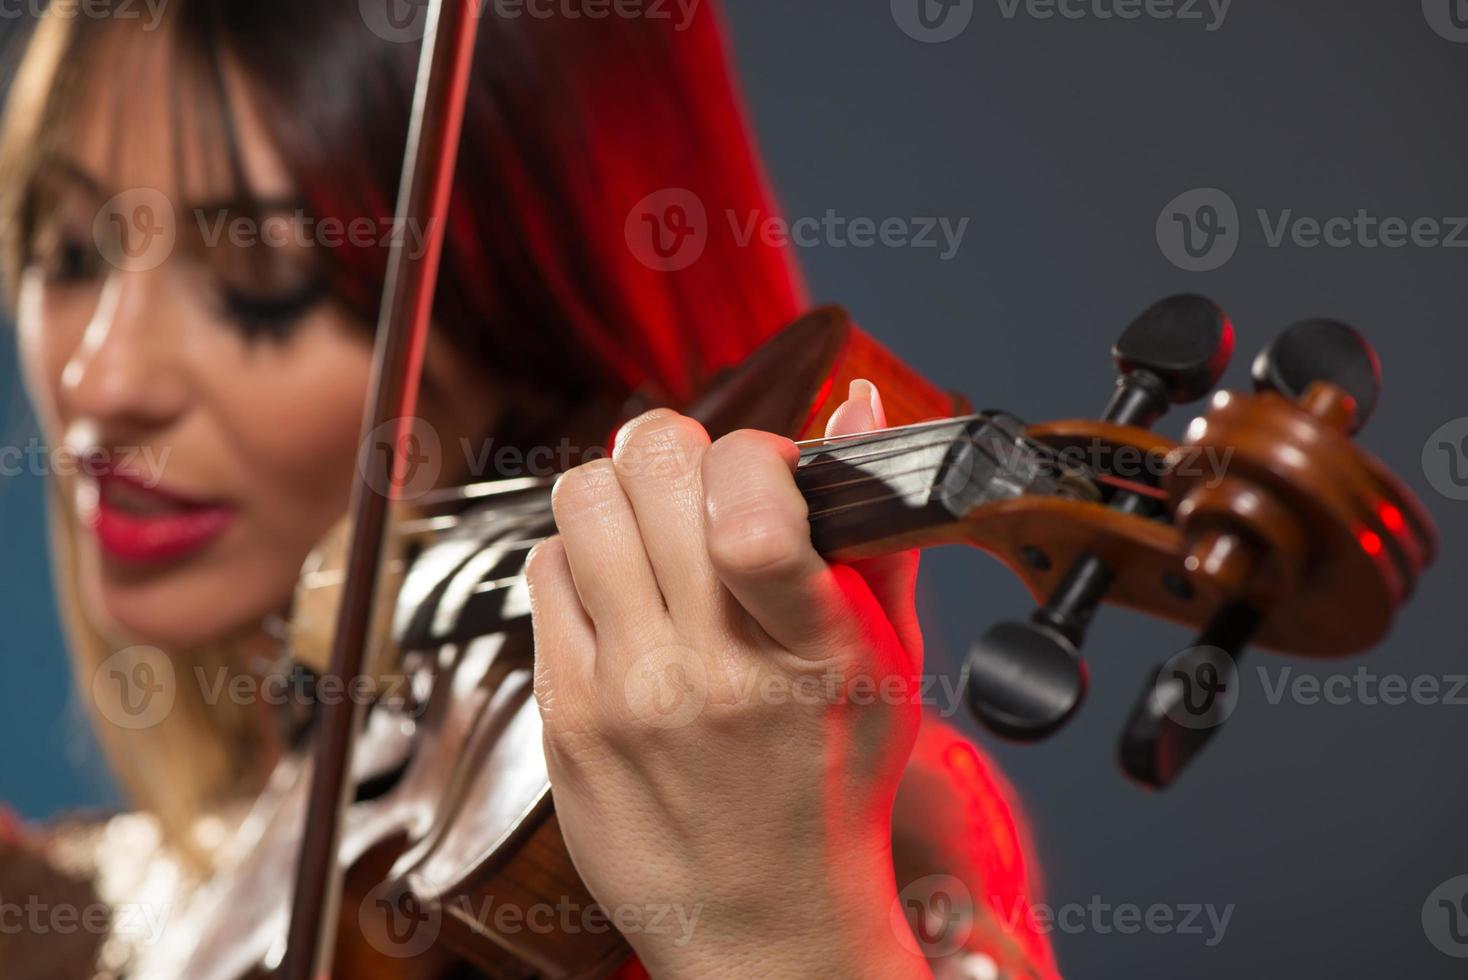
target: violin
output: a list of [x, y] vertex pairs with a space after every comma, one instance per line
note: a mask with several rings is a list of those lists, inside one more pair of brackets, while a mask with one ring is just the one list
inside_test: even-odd
[[[1037, 599], [1031, 617], [997, 624], [976, 642], [964, 667], [964, 698], [980, 722], [1011, 739], [1045, 738], [1079, 710], [1088, 677], [1081, 651], [1089, 622], [1102, 603], [1122, 605], [1200, 631], [1184, 657], [1149, 677], [1120, 741], [1123, 769], [1145, 786], [1168, 786], [1218, 729], [1217, 718], [1196, 717], [1189, 679], [1218, 681], [1250, 644], [1283, 653], [1338, 658], [1377, 644], [1434, 555], [1437, 537], [1424, 507], [1393, 474], [1352, 440], [1373, 410], [1381, 380], [1376, 355], [1356, 331], [1336, 321], [1310, 320], [1287, 329], [1254, 362], [1255, 392], [1217, 392], [1178, 443], [1149, 430], [1171, 406], [1196, 402], [1212, 393], [1234, 349], [1234, 330], [1221, 309], [1200, 296], [1171, 296], [1144, 312], [1116, 341], [1117, 388], [1100, 419], [1025, 424], [1002, 412], [982, 412], [925, 381], [832, 307], [816, 311], [775, 337], [686, 410], [716, 436], [741, 426], [802, 439], [796, 483], [809, 504], [813, 544], [834, 562], [956, 542], [977, 546], [1005, 563]], [[582, 884], [557, 827], [532, 688], [533, 640], [521, 567], [531, 546], [553, 533], [549, 480], [500, 481], [403, 500], [404, 468], [479, 11], [472, 0], [431, 1], [397, 220], [430, 230], [425, 249], [392, 251], [363, 433], [395, 428], [399, 438], [361, 457], [349, 528], [309, 561], [295, 605], [294, 654], [349, 689], [362, 681], [379, 697], [322, 702], [309, 751], [285, 758], [244, 823], [230, 868], [207, 887], [169, 938], [180, 945], [141, 974], [214, 978], [396, 977], [599, 978], [625, 968], [631, 949]], [[867, 378], [881, 390], [891, 429], [839, 439], [817, 439], [850, 379]]]
[[[1120, 380], [1103, 419], [1027, 424], [1000, 412], [972, 413], [964, 400], [926, 383], [834, 307], [817, 310], [771, 340], [687, 410], [715, 436], [749, 425], [802, 438], [795, 481], [809, 504], [813, 543], [836, 562], [956, 542], [978, 547], [1006, 563], [1040, 603], [1029, 620], [999, 623], [976, 642], [965, 665], [964, 693], [977, 718], [996, 733], [1026, 740], [1048, 736], [1075, 713], [1086, 691], [1083, 633], [1098, 604], [1113, 603], [1196, 628], [1192, 677], [1230, 668], [1247, 643], [1296, 656], [1341, 657], [1377, 644], [1433, 555], [1435, 532], [1421, 504], [1382, 464], [1351, 441], [1378, 394], [1375, 355], [1355, 331], [1334, 321], [1308, 321], [1286, 330], [1256, 361], [1254, 393], [1219, 392], [1177, 444], [1146, 429], [1172, 404], [1202, 398], [1218, 380], [1234, 342], [1224, 313], [1201, 296], [1176, 296], [1156, 304], [1128, 327], [1114, 346]], [[338, 856], [345, 882], [335, 937], [337, 971], [351, 977], [445, 976], [458, 963], [495, 978], [608, 977], [631, 953], [611, 922], [600, 922], [559, 835], [541, 748], [527, 592], [518, 571], [533, 544], [554, 533], [549, 479], [521, 479], [427, 493], [390, 531], [386, 640], [371, 648], [369, 673], [381, 695], [359, 734]], [[273, 973], [283, 950], [293, 864], [302, 845], [312, 762], [292, 757], [249, 819], [258, 843], [210, 903], [219, 917], [195, 937], [181, 976], [229, 978]], [[1122, 736], [1120, 757], [1127, 773], [1147, 786], [1168, 786], [1220, 725], [1188, 714], [1182, 685], [1162, 683], [1154, 672]], [[294, 656], [325, 671], [324, 626], [343, 595], [341, 534], [316, 552], [301, 580], [292, 635]], [[816, 439], [852, 378], [877, 383], [894, 428], [836, 439]], [[535, 928], [496, 909], [566, 909], [577, 928]], [[1197, 464], [1204, 459], [1227, 459], [1222, 472]], [[1131, 458], [1161, 461], [1158, 468], [1124, 465]]]

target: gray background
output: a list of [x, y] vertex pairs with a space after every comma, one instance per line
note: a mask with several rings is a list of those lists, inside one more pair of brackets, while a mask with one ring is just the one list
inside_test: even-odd
[[[1463, 976], [1465, 964], [1433, 947], [1421, 918], [1429, 892], [1468, 869], [1460, 747], [1468, 740], [1468, 706], [1269, 703], [1255, 668], [1325, 676], [1357, 670], [1445, 679], [1468, 672], [1461, 626], [1468, 505], [1436, 491], [1447, 470], [1432, 433], [1468, 412], [1460, 377], [1468, 358], [1466, 251], [1445, 248], [1269, 247], [1256, 215], [1426, 217], [1468, 216], [1462, 100], [1468, 88], [1468, 46], [1435, 33], [1427, 12], [1445, 17], [1448, 1], [1236, 0], [1216, 31], [1204, 20], [1095, 18], [1074, 19], [1007, 16], [997, 0], [962, 5], [972, 19], [951, 41], [924, 44], [903, 32], [887, 0], [729, 0], [734, 47], [773, 180], [789, 216], [970, 218], [959, 254], [943, 262], [934, 249], [818, 246], [800, 249], [815, 298], [843, 302], [861, 323], [932, 379], [1030, 419], [1094, 415], [1112, 388], [1108, 345], [1129, 318], [1166, 292], [1207, 292], [1232, 314], [1241, 343], [1227, 382], [1243, 386], [1249, 357], [1281, 327], [1305, 316], [1330, 315], [1358, 324], [1378, 346], [1385, 372], [1383, 402], [1362, 440], [1420, 493], [1439, 523], [1445, 551], [1385, 644], [1358, 660], [1326, 664], [1259, 656], [1246, 663], [1242, 699], [1227, 729], [1174, 790], [1151, 796], [1126, 783], [1113, 764], [1115, 740], [1147, 668], [1186, 646], [1188, 633], [1112, 609], [1098, 619], [1088, 646], [1094, 686], [1086, 710], [1062, 734], [1040, 747], [1012, 747], [980, 735], [1022, 793], [1042, 855], [1049, 904], [1234, 905], [1224, 941], [1208, 948], [1205, 935], [1123, 934], [1090, 925], [1052, 937], [1068, 976], [1132, 978]], [[39, 480], [0, 480], [0, 589], [10, 690], [1, 722], [0, 796], [35, 818], [109, 793], [69, 706], [40, 552]], [[995, 562], [956, 548], [926, 558], [924, 598], [932, 669], [952, 673], [969, 641], [995, 619], [1027, 612], [1030, 600]], [[1239, 208], [1237, 254], [1215, 272], [1183, 272], [1162, 253], [1154, 229], [1165, 204], [1194, 187], [1221, 188]], [[9, 431], [26, 433], [23, 410], [11, 409]], [[1189, 415], [1182, 412], [1159, 427], [1175, 435]]]

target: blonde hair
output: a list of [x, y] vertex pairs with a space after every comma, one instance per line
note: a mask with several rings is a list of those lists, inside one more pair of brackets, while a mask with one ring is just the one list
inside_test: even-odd
[[[204, 649], [167, 652], [177, 683], [172, 707], [158, 723], [137, 730], [116, 724], [101, 711], [93, 693], [96, 676], [110, 657], [131, 644], [89, 618], [79, 584], [76, 515], [54, 478], [48, 496], [47, 515], [59, 612], [70, 652], [75, 687], [114, 773], [135, 806], [155, 814], [169, 840], [188, 860], [207, 863], [208, 857], [193, 837], [199, 817], [214, 813], [238, 797], [256, 790], [277, 753], [271, 726], [259, 707], [237, 704], [226, 698], [211, 702], [197, 677], [224, 677], [239, 672], [242, 663], [228, 640]], [[52, 85], [62, 61], [76, 56], [71, 25], [77, 20], [69, 2], [53, 3], [29, 43], [9, 95], [0, 140], [0, 243], [4, 253], [11, 296], [17, 295], [29, 220], [25, 212], [27, 196], [48, 148], [60, 135], [44, 131], [43, 121], [62, 117], [75, 105], [76, 89]]]

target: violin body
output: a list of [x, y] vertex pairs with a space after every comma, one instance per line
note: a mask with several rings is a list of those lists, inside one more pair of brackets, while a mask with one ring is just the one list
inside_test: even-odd
[[[367, 658], [386, 696], [373, 707], [355, 755], [357, 801], [345, 811], [340, 859], [346, 875], [335, 964], [344, 977], [445, 976], [460, 960], [492, 978], [590, 978], [610, 975], [631, 956], [630, 947], [610, 923], [596, 921], [595, 903], [576, 874], [556, 824], [533, 692], [533, 652], [528, 601], [519, 569], [533, 544], [555, 532], [549, 509], [550, 481], [524, 480], [437, 492], [416, 501], [385, 576], [392, 586], [375, 620], [388, 626], [390, 642], [377, 644]], [[880, 386], [890, 421], [897, 425], [955, 414], [968, 405], [923, 380], [833, 308], [803, 319], [717, 384], [690, 410], [715, 435], [752, 426], [804, 439], [820, 433], [853, 379], [865, 377]], [[207, 900], [189, 935], [190, 954], [155, 973], [221, 980], [269, 974], [282, 946], [309, 780], [309, 760], [287, 759], [246, 825], [257, 830], [257, 845]], [[344, 543], [338, 531], [308, 563], [296, 601], [292, 653], [317, 671], [326, 668], [325, 643], [340, 585]], [[500, 909], [557, 909], [555, 929], [524, 922]], [[364, 800], [363, 786], [389, 786]], [[409, 689], [428, 693], [420, 700], [398, 696]], [[562, 914], [573, 917], [575, 929], [561, 929]]]
[[[833, 561], [961, 541], [1004, 561], [1040, 601], [1067, 592], [1068, 570], [1095, 558], [1108, 570], [1106, 600], [1204, 630], [1247, 605], [1254, 641], [1270, 649], [1324, 657], [1348, 655], [1377, 643], [1434, 552], [1432, 524], [1415, 497], [1344, 431], [1349, 402], [1332, 384], [1316, 384], [1297, 402], [1274, 391], [1219, 396], [1178, 445], [1137, 425], [1079, 420], [1028, 426], [1000, 413], [968, 414], [968, 404], [919, 378], [832, 307], [787, 328], [687, 410], [717, 435], [750, 426], [810, 440], [820, 434], [851, 380], [866, 377], [880, 388], [892, 428], [879, 434], [803, 444], [796, 479], [811, 508], [812, 540]], [[547, 481], [523, 480], [437, 492], [415, 502], [414, 517], [403, 521], [378, 619], [387, 635], [368, 658], [381, 692], [359, 737], [338, 856], [345, 878], [337, 938], [336, 969], [352, 977], [446, 977], [464, 963], [492, 978], [598, 978], [622, 968], [631, 950], [575, 872], [556, 823], [533, 690], [533, 640], [521, 567], [532, 545], [554, 532]], [[180, 975], [221, 980], [269, 972], [281, 956], [312, 763], [288, 759], [246, 826], [256, 845], [205, 901]], [[304, 577], [296, 608], [317, 623], [329, 621], [340, 583], [333, 561], [318, 556]], [[1157, 734], [1153, 720], [1144, 767], [1177, 767], [1197, 746]], [[1117, 458], [1125, 451], [1168, 461], [1159, 472], [1118, 475], [1084, 463], [1084, 457]], [[296, 633], [296, 656], [322, 670], [326, 660], [307, 628]], [[1226, 453], [1229, 465], [1209, 478], [1184, 464], [1201, 453]]]

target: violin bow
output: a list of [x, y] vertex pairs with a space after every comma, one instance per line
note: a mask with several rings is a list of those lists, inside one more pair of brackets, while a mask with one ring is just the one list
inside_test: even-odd
[[[368, 643], [390, 503], [400, 492], [402, 447], [408, 445], [431, 318], [482, 0], [428, 0], [423, 38], [383, 295], [376, 332], [372, 377], [359, 446], [358, 477], [351, 493], [350, 543], [328, 670], [355, 690]], [[279, 974], [287, 980], [329, 977], [342, 888], [337, 858], [342, 819], [350, 791], [354, 741], [365, 713], [356, 698], [341, 698], [319, 704], [308, 806], [297, 864], [289, 930]], [[407, 228], [421, 228], [425, 247], [415, 252], [406, 248]], [[383, 446], [376, 435], [390, 430], [396, 434], [390, 446]]]

